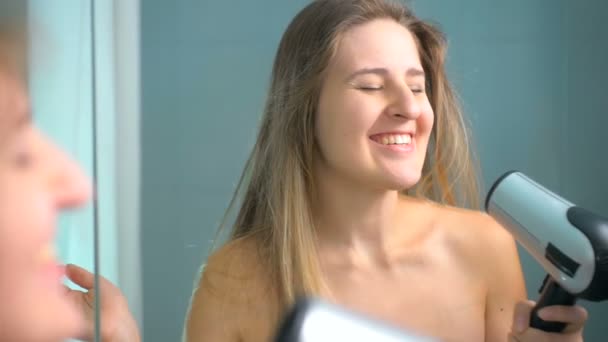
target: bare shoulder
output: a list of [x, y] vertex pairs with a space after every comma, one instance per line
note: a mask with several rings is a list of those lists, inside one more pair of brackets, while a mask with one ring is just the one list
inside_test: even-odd
[[496, 262], [502, 260], [517, 261], [513, 259], [516, 255], [517, 251], [515, 241], [510, 233], [506, 229], [490, 216], [484, 212], [447, 206], [436, 205], [434, 210], [436, 211], [435, 217], [437, 221], [436, 224], [443, 229], [450, 244], [456, 251], [464, 256], [472, 259], [479, 266], [485, 263], [492, 269], [495, 269]]
[[[245, 300], [249, 298], [243, 291], [250, 292], [261, 287], [262, 274], [263, 270], [256, 242], [253, 238], [240, 238], [229, 242], [215, 252], [208, 258], [207, 262], [202, 271], [200, 285], [204, 286], [209, 292], [218, 296], [223, 295], [228, 292], [233, 300]], [[244, 295], [244, 298], [239, 298], [239, 294]], [[234, 293], [237, 289], [239, 293]]]
[[518, 301], [525, 300], [527, 296], [525, 288], [525, 284], [516, 242], [512, 235], [499, 223], [486, 213], [482, 212], [450, 207], [437, 207], [438, 219], [448, 232], [447, 235], [454, 250], [465, 261], [468, 270], [484, 279], [485, 287], [485, 330], [486, 340], [505, 342], [512, 323], [514, 307]]
[[445, 239], [453, 254], [465, 264], [467, 271], [484, 278], [489, 292], [496, 290], [496, 284], [505, 281], [518, 291], [518, 296], [525, 295], [521, 266], [516, 241], [507, 229], [485, 212], [454, 207], [435, 205], [435, 212], [436, 224], [444, 231]]
[[409, 198], [407, 203], [411, 214], [407, 217], [408, 221], [416, 224], [433, 233], [429, 235], [440, 239], [431, 239], [433, 248], [445, 248], [453, 261], [460, 263], [464, 271], [473, 275], [487, 277], [493, 277], [500, 271], [500, 267], [507, 265], [514, 267], [520, 267], [516, 242], [511, 234], [497, 221], [485, 212], [439, 204], [431, 201]]
[[266, 333], [258, 330], [265, 328], [261, 325], [257, 331], [250, 331], [251, 327], [257, 325], [254, 314], [264, 316], [269, 320], [273, 309], [270, 280], [266, 275], [266, 271], [259, 254], [256, 241], [252, 238], [241, 238], [229, 242], [211, 255], [202, 269], [200, 278], [191, 298], [190, 306], [186, 320], [184, 335], [186, 341], [190, 342], [214, 340], [219, 341], [244, 341], [257, 340], [248, 337]]

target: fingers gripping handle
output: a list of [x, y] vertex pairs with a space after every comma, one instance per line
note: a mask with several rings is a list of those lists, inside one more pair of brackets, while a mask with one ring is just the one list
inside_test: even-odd
[[576, 297], [566, 291], [556, 282], [549, 276], [547, 276], [541, 289], [540, 297], [536, 305], [531, 312], [530, 321], [530, 327], [549, 332], [559, 332], [563, 331], [566, 325], [565, 323], [561, 322], [543, 321], [538, 315], [538, 311], [546, 306], [559, 305], [571, 306], [575, 304], [576, 300]]

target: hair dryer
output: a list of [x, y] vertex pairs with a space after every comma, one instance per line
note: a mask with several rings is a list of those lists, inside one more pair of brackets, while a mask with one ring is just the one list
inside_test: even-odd
[[583, 208], [578, 207], [548, 190], [518, 171], [509, 171], [500, 177], [493, 185], [487, 195], [485, 205], [486, 211], [507, 229], [544, 269], [548, 273], [540, 290], [540, 297], [531, 314], [530, 327], [550, 332], [561, 332], [565, 327], [565, 323], [544, 321], [538, 317], [537, 311], [546, 306], [553, 305], [574, 305], [577, 298], [597, 302], [608, 299], [608, 220]]
[[439, 342], [430, 338], [406, 332], [383, 322], [365, 317], [365, 316], [315, 298], [301, 298], [284, 318], [274, 342], [324, 342], [345, 341], [356, 342], [360, 341], [389, 342]]

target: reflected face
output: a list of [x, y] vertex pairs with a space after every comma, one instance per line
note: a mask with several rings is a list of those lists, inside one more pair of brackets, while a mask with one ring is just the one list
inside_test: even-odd
[[70, 160], [33, 127], [30, 121], [27, 95], [22, 84], [0, 68], [0, 304], [0, 341], [59, 341], [80, 331], [80, 317], [77, 310], [65, 297], [62, 285], [63, 273], [55, 258], [52, 245], [56, 231], [57, 216], [61, 210], [81, 205], [87, 201], [90, 195], [90, 185], [74, 163]]
[[346, 32], [338, 45], [337, 53], [328, 68], [328, 73], [322, 89], [316, 121], [316, 139], [321, 152], [320, 165], [323, 172], [333, 172], [356, 182], [384, 190], [403, 190], [411, 187], [419, 181], [434, 120], [434, 114], [425, 90], [425, 77], [415, 39], [405, 27], [390, 19], [378, 19], [355, 27]]

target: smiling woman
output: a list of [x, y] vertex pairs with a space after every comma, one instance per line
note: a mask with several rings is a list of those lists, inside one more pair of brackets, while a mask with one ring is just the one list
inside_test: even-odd
[[[189, 341], [269, 341], [280, 317], [299, 296], [316, 296], [384, 320], [411, 331], [446, 341], [508, 341], [515, 337], [522, 341], [539, 341], [552, 336], [528, 328], [525, 333], [511, 329], [516, 308], [526, 301], [526, 290], [515, 242], [505, 229], [481, 211], [471, 210], [478, 196], [476, 176], [468, 132], [454, 92], [445, 72], [446, 39], [437, 27], [421, 19], [400, 2], [385, 0], [316, 0], [297, 13], [282, 36], [274, 62], [269, 93], [256, 143], [248, 160], [235, 196], [243, 195], [229, 242], [210, 256], [192, 300], [184, 337]], [[570, 324], [563, 341], [578, 341], [583, 327], [579, 308], [569, 308], [557, 319]], [[516, 314], [525, 318], [525, 310]]]
[[76, 306], [67, 299], [61, 281], [64, 272], [55, 260], [52, 246], [57, 215], [59, 210], [83, 204], [89, 198], [90, 186], [75, 164], [70, 161], [33, 127], [30, 116], [24, 73], [25, 57], [25, 28], [20, 17], [13, 22], [7, 19], [0, 24], [0, 129], [3, 133], [0, 145], [0, 299], [2, 303], [0, 310], [0, 341], [52, 341], [80, 334], [82, 321]]

